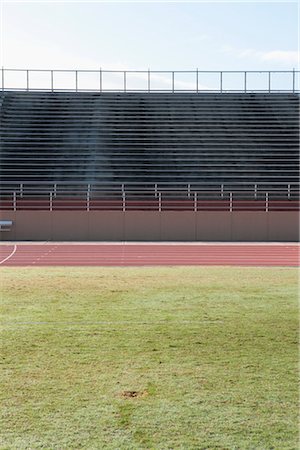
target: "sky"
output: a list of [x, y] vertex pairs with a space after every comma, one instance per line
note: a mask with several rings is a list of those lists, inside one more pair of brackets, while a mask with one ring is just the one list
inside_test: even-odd
[[[1, 30], [0, 65], [6, 68], [43, 69], [85, 69], [148, 70], [218, 70], [290, 70], [299, 68], [298, 44], [299, 26], [299, 2], [253, 2], [249, 1], [189, 2], [141, 2], [111, 1], [107, 2], [25, 1], [1, 0]], [[182, 88], [194, 82], [194, 74], [178, 75], [177, 82]], [[68, 74], [58, 74], [56, 82], [68, 84], [71, 79]], [[166, 74], [155, 75], [152, 83], [166, 83]], [[82, 86], [99, 81], [94, 80], [82, 75], [80, 82]], [[108, 87], [120, 82], [116, 75], [115, 80], [110, 77], [106, 82]], [[199, 86], [207, 86], [208, 78], [203, 75]], [[41, 75], [31, 76], [30, 83], [39, 82]], [[139, 75], [139, 82], [145, 82], [147, 75]], [[133, 77], [126, 82], [138, 82], [138, 77]], [[12, 81], [15, 74], [10, 74]]]

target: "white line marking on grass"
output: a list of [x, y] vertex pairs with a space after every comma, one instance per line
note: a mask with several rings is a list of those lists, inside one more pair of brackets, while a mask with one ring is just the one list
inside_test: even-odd
[[2, 264], [13, 256], [17, 249], [17, 245], [14, 245], [14, 248], [11, 254], [1, 261], [0, 260], [0, 264]]

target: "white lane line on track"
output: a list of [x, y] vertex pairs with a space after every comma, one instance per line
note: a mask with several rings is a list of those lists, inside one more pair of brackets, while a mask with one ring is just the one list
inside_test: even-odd
[[0, 260], [0, 265], [2, 264], [13, 256], [17, 249], [17, 245], [14, 245], [14, 248], [10, 255], [6, 257], [6, 258], [1, 261]]

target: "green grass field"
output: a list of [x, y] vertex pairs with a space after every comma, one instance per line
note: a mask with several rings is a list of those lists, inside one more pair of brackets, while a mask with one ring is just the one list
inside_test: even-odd
[[298, 449], [298, 301], [297, 270], [289, 268], [178, 268], [40, 268], [31, 269], [1, 268], [2, 319], [2, 404], [1, 449], [277, 449]]

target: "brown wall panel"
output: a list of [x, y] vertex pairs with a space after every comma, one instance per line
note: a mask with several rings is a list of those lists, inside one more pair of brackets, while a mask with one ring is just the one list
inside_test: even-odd
[[91, 211], [86, 213], [88, 215], [89, 223], [89, 235], [88, 239], [91, 241], [124, 241], [124, 213], [117, 211]]
[[161, 234], [161, 222], [160, 213], [156, 211], [129, 211], [124, 213], [125, 225], [125, 240], [132, 241], [159, 241]]
[[4, 210], [0, 211], [0, 220], [11, 220], [13, 223], [11, 229], [11, 231], [1, 231], [0, 234], [0, 240], [3, 241], [12, 241], [16, 240], [16, 213], [13, 211], [7, 211]]
[[43, 241], [52, 240], [52, 216], [50, 212], [46, 211], [16, 211], [15, 225], [16, 235], [16, 240], [40, 241], [39, 240]]
[[232, 241], [268, 241], [268, 213], [259, 211], [255, 212], [248, 212], [245, 211], [241, 212], [231, 212]]
[[186, 211], [181, 211], [177, 212], [173, 211], [167, 212], [161, 212], [161, 241], [194, 241], [196, 238], [196, 215], [194, 212]]
[[299, 241], [299, 216], [298, 212], [176, 212], [141, 212], [129, 211], [124, 213], [115, 211], [52, 211], [1, 211], [0, 216], [2, 220], [13, 220], [12, 232], [1, 232], [1, 241], [18, 240], [89, 241], [121, 241], [125, 240], [132, 241], [146, 240], [161, 241], [261, 241]]
[[231, 241], [231, 213], [226, 211], [205, 211], [203, 212], [196, 212], [196, 241]]
[[299, 241], [299, 213], [295, 211], [290, 211], [286, 212], [268, 212], [268, 219], [269, 241], [286, 241], [284, 242], [293, 241]]
[[85, 211], [54, 211], [48, 214], [52, 214], [52, 240], [57, 241], [88, 240], [88, 213]]

